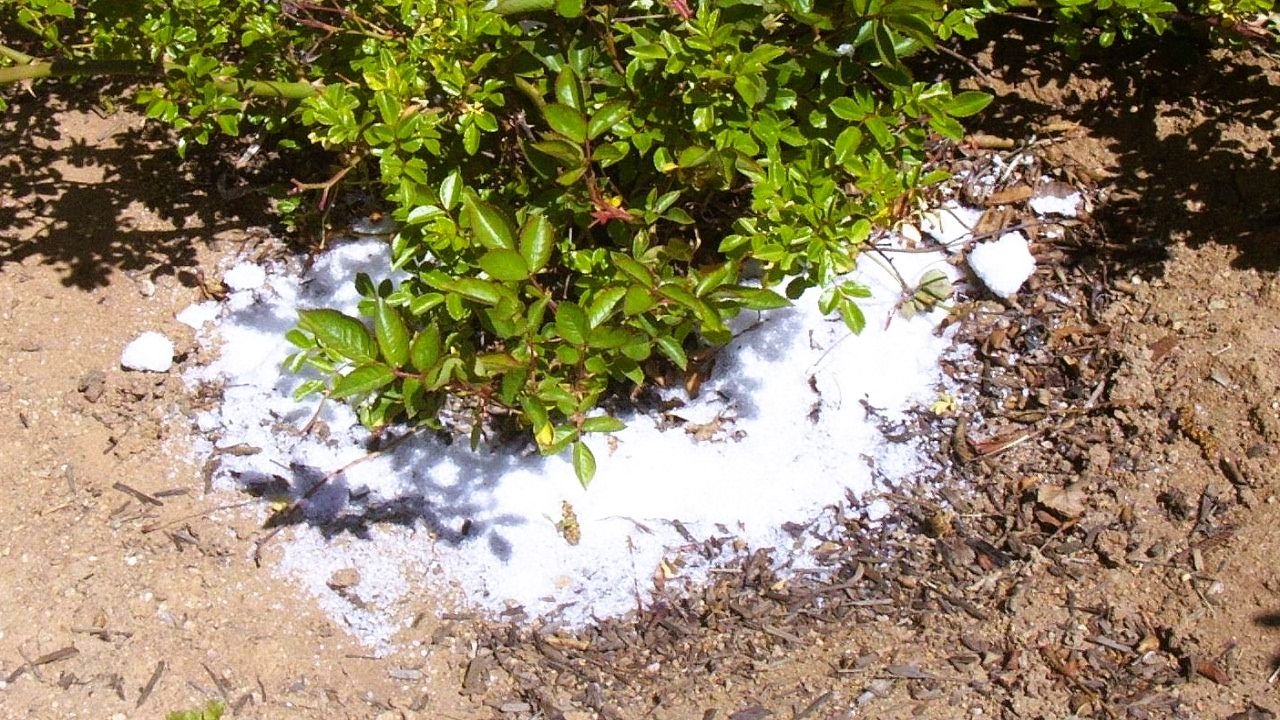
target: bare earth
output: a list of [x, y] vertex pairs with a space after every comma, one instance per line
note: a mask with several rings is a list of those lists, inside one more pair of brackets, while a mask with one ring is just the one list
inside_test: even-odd
[[[1034, 39], [1014, 39], [974, 51], [987, 77], [971, 81], [1005, 97], [978, 130], [1028, 147], [1042, 168], [1094, 197], [1094, 215], [1068, 224], [1066, 240], [1033, 236], [1040, 271], [1015, 304], [973, 303], [956, 314], [978, 352], [952, 369], [971, 384], [955, 414], [926, 421], [945, 469], [931, 488], [898, 487], [892, 523], [872, 530], [850, 509], [849, 535], [833, 539], [834, 580], [823, 589], [775, 582], [747, 557], [736, 576], [697, 599], [674, 599], [643, 615], [567, 638], [460, 616], [437, 619], [430, 597], [395, 655], [374, 659], [297, 590], [273, 575], [270, 544], [254, 563], [262, 516], [240, 495], [205, 493], [202, 468], [189, 463], [184, 413], [208, 399], [191, 396], [176, 375], [123, 372], [119, 352], [137, 333], [155, 328], [178, 340], [181, 362], [199, 362], [192, 334], [172, 316], [200, 296], [199, 274], [215, 280], [223, 259], [278, 251], [259, 230], [261, 196], [220, 193], [217, 158], [178, 165], [157, 133], [129, 112], [101, 113], [97, 96], [16, 97], [0, 132], [0, 652], [0, 718], [147, 718], [221, 699], [241, 718], [847, 718], [1275, 717], [1280, 705], [1273, 673], [1280, 657], [1280, 532], [1276, 464], [1280, 454], [1280, 74], [1274, 61], [1242, 53], [1205, 58], [1174, 42], [1106, 64], [1038, 58]], [[958, 167], [976, 167], [1014, 151], [984, 140], [949, 158]], [[991, 203], [994, 230], [1028, 218], [1011, 176], [1007, 203]]]

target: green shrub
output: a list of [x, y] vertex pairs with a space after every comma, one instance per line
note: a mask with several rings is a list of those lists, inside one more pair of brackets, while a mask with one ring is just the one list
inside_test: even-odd
[[[137, 93], [148, 114], [181, 130], [180, 148], [253, 127], [321, 146], [341, 160], [332, 178], [298, 185], [327, 199], [337, 182], [372, 177], [403, 226], [392, 241], [393, 266], [408, 275], [398, 286], [359, 280], [364, 321], [327, 309], [304, 311], [289, 339], [300, 348], [288, 365], [318, 367], [324, 377], [301, 388], [354, 403], [368, 426], [398, 421], [438, 426], [445, 403], [471, 417], [474, 438], [495, 414], [529, 430], [544, 454], [573, 448], [575, 466], [584, 485], [595, 470], [583, 434], [620, 429], [621, 422], [594, 412], [608, 390], [647, 383], [667, 364], [680, 368], [731, 338], [727, 323], [739, 312], [781, 307], [810, 287], [822, 287], [821, 308], [859, 331], [864, 321], [856, 303], [868, 291], [845, 278], [874, 230], [903, 215], [920, 189], [945, 177], [925, 164], [927, 143], [962, 138], [960, 119], [982, 110], [990, 97], [915, 78], [904, 61], [955, 36], [974, 37], [976, 21], [1009, 5], [941, 0], [645, 0], [586, 3], [582, 0], [351, 0], [339, 3], [292, 0], [18, 0], [0, 13], [51, 49], [89, 62], [42, 66], [11, 47], [0, 80], [102, 71], [161, 75]], [[1068, 22], [1114, 17], [1122, 34], [1139, 21], [1160, 30], [1174, 7], [1160, 0], [1058, 0], [1058, 14]]]

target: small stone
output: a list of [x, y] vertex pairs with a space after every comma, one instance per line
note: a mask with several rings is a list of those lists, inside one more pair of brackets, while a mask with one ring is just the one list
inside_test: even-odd
[[360, 580], [359, 572], [354, 568], [344, 568], [333, 572], [326, 584], [335, 591], [352, 588], [358, 584]]

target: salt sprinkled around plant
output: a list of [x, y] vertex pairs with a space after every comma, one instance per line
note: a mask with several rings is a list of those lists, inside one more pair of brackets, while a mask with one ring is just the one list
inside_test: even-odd
[[1054, 194], [1039, 194], [1031, 198], [1028, 203], [1032, 211], [1038, 215], [1055, 215], [1074, 218], [1078, 213], [1083, 201], [1081, 193], [1077, 191], [1073, 191], [1066, 195], [1061, 197]]
[[197, 330], [201, 329], [205, 324], [216, 319], [221, 310], [219, 303], [211, 301], [192, 304], [176, 314], [175, 320]]
[[[863, 402], [890, 419], [935, 398], [941, 377], [937, 361], [949, 341], [934, 334], [941, 311], [907, 320], [893, 313], [903, 293], [892, 273], [866, 254], [857, 278], [876, 293], [862, 304], [869, 323], [861, 336], [852, 336], [841, 322], [818, 314], [816, 289], [797, 301], [795, 307], [736, 319], [737, 339], [723, 352], [698, 398], [669, 412], [685, 422], [662, 430], [656, 418], [631, 413], [622, 432], [589, 440], [599, 466], [590, 490], [582, 490], [567, 459], [486, 448], [471, 453], [465, 438], [450, 445], [425, 432], [371, 458], [352, 410], [338, 403], [324, 403], [316, 417], [328, 428], [327, 440], [297, 432], [316, 412], [316, 401], [293, 402], [291, 392], [303, 379], [283, 373], [280, 365], [291, 349], [281, 338], [296, 320], [296, 308], [328, 306], [352, 313], [358, 300], [351, 281], [362, 270], [378, 280], [389, 265], [385, 242], [361, 241], [341, 245], [318, 259], [304, 278], [275, 267], [259, 290], [232, 293], [214, 339], [222, 347], [219, 360], [189, 374], [188, 381], [222, 381], [224, 404], [196, 420], [218, 448], [246, 443], [263, 449], [253, 456], [225, 455], [215, 481], [223, 488], [262, 483], [290, 474], [295, 495], [324, 482], [305, 507], [309, 523], [286, 534], [279, 568], [318, 598], [321, 606], [377, 652], [387, 651], [416, 608], [401, 607], [416, 589], [496, 614], [519, 604], [529, 616], [570, 626], [625, 613], [646, 597], [663, 562], [678, 573], [665, 579], [669, 589], [705, 581], [707, 566], [681, 535], [738, 537], [748, 548], [775, 547], [781, 561], [804, 550], [780, 526], [810, 520], [851, 491], [862, 494], [873, 486], [871, 458], [878, 472], [897, 478], [922, 470], [915, 445], [886, 446]], [[896, 270], [910, 281], [935, 268], [953, 273], [940, 254], [894, 254]], [[581, 544], [569, 546], [556, 526], [566, 500], [576, 512], [581, 528]], [[342, 568], [357, 568], [360, 582], [342, 594], [328, 580]], [[364, 457], [341, 474], [330, 473]]]
[[940, 207], [924, 213], [921, 219], [921, 229], [950, 252], [956, 252], [970, 236], [982, 215], [982, 211], [952, 202], [947, 202]]
[[223, 282], [232, 290], [251, 290], [259, 288], [266, 282], [266, 274], [265, 269], [258, 265], [247, 262], [240, 262], [223, 275]]
[[132, 370], [158, 372], [166, 372], [172, 367], [175, 348], [173, 342], [161, 333], [153, 331], [145, 331], [123, 349], [120, 361], [124, 368]]
[[967, 261], [971, 268], [987, 288], [1001, 298], [1009, 298], [1016, 294], [1035, 269], [1035, 261], [1029, 250], [1028, 240], [1019, 232], [1011, 232], [1003, 235], [996, 241], [981, 243], [972, 248], [967, 257]]

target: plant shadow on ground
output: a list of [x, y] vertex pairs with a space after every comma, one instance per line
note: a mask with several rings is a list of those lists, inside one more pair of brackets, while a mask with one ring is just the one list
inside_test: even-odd
[[1113, 198], [1101, 218], [1112, 236], [1130, 244], [1114, 258], [1136, 269], [1149, 270], [1177, 240], [1196, 248], [1210, 242], [1235, 248], [1235, 268], [1280, 271], [1280, 123], [1280, 84], [1276, 84], [1277, 62], [1265, 57], [1214, 51], [1206, 40], [1172, 32], [1160, 37], [1120, 44], [1110, 49], [1087, 48], [1078, 60], [1066, 56], [1042, 28], [1011, 20], [992, 20], [1003, 25], [984, 54], [975, 42], [967, 54], [987, 62], [995, 81], [981, 84], [998, 97], [974, 125], [989, 133], [1018, 140], [1038, 131], [1036, 124], [1055, 116], [1085, 128], [1094, 139], [1101, 140], [1114, 157], [1074, 156], [1069, 142], [1063, 145], [1063, 166], [1078, 165], [1086, 175], [1114, 175], [1110, 181], [1129, 196]]
[[10, 107], [0, 118], [0, 257], [0, 262], [22, 262], [32, 257], [65, 273], [64, 285], [88, 291], [109, 284], [114, 272], [176, 274], [187, 285], [195, 280], [185, 269], [195, 265], [197, 246], [218, 233], [266, 223], [267, 196], [252, 192], [235, 199], [224, 198], [217, 190], [217, 179], [231, 171], [231, 162], [219, 156], [226, 148], [193, 148], [186, 163], [179, 159], [168, 129], [127, 112], [110, 114], [101, 109], [102, 98], [124, 98], [127, 88], [113, 83], [74, 86], [41, 85], [32, 93], [10, 93]]
[[[316, 528], [327, 540], [346, 535], [367, 541], [374, 526], [395, 525], [411, 529], [422, 525], [437, 541], [453, 546], [483, 542], [494, 556], [506, 562], [514, 549], [502, 529], [527, 522], [524, 517], [495, 513], [494, 491], [503, 477], [522, 464], [532, 474], [541, 474], [542, 458], [532, 462], [506, 447], [482, 448], [475, 452], [451, 450], [448, 439], [419, 435], [422, 441], [408, 452], [391, 453], [385, 471], [390, 475], [406, 479], [402, 494], [391, 497], [371, 493], [365, 486], [352, 484], [344, 474], [295, 463], [289, 467], [291, 477], [257, 472], [236, 473], [236, 480], [244, 491], [253, 496], [288, 498], [289, 506], [268, 520], [266, 528], [305, 524]], [[398, 442], [399, 437], [382, 441], [382, 448]]]
[[[1280, 611], [1275, 611], [1257, 614], [1254, 618], [1255, 624], [1261, 628], [1280, 629]], [[1280, 671], [1280, 651], [1275, 651], [1269, 659], [1271, 671]]]

